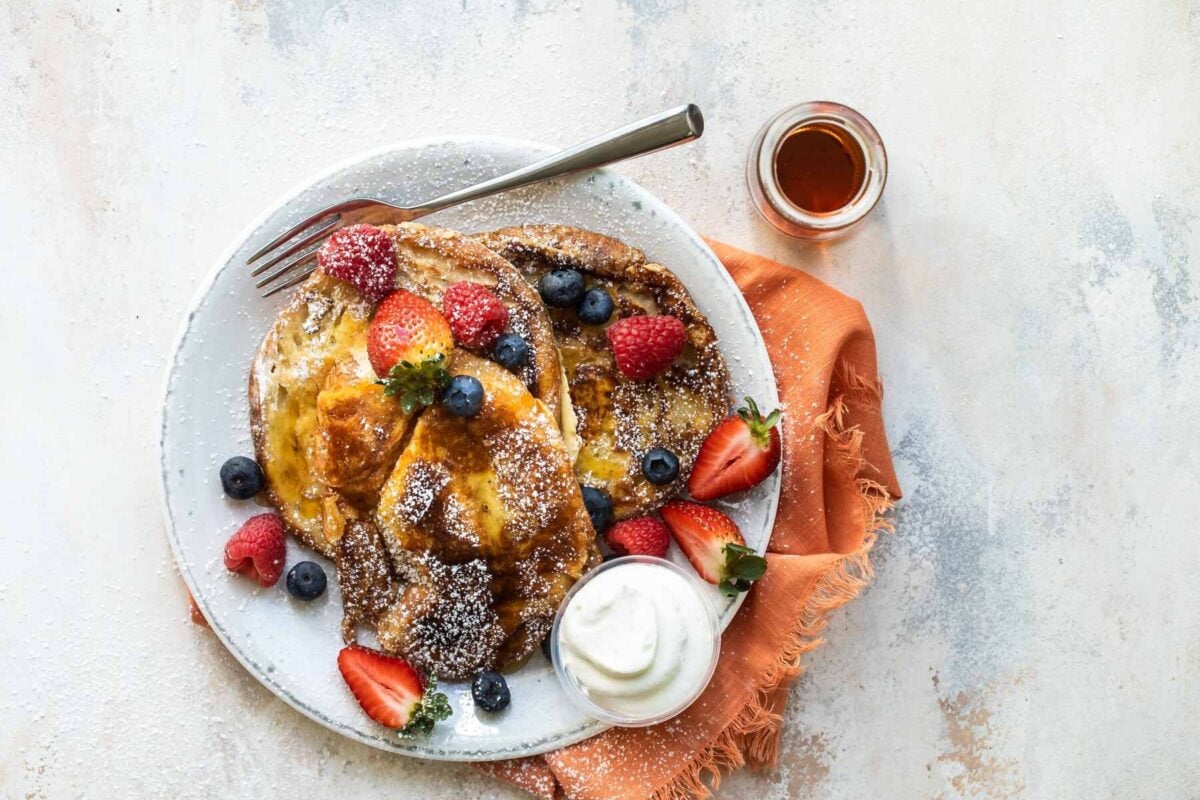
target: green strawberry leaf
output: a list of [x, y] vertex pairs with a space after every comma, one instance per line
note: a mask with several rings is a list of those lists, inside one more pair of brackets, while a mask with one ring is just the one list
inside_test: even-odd
[[375, 382], [383, 386], [385, 395], [399, 398], [402, 410], [408, 415], [418, 409], [433, 404], [437, 395], [450, 383], [450, 376], [443, 365], [446, 358], [440, 354], [417, 364], [405, 360], [393, 366], [386, 377]]
[[752, 436], [760, 447], [765, 448], [770, 447], [770, 431], [777, 425], [781, 418], [781, 411], [776, 409], [764, 418], [752, 397], [746, 396], [745, 400], [747, 405], [738, 409], [737, 413], [746, 423]]
[[751, 548], [737, 543], [729, 543], [724, 546], [725, 562], [723, 572], [723, 579], [717, 586], [724, 596], [734, 596], [738, 593], [748, 591], [753, 581], [763, 577], [767, 568], [767, 562]]
[[418, 706], [409, 722], [404, 728], [399, 730], [398, 734], [403, 737], [428, 734], [437, 722], [449, 718], [453, 713], [447, 696], [443, 693], [435, 691], [437, 684], [436, 676], [431, 676], [426, 689]]

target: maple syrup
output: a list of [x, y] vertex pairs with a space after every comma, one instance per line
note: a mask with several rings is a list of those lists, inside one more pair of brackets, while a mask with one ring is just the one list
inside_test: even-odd
[[881, 139], [872, 125], [856, 111], [835, 103], [813, 102], [785, 110], [770, 120], [759, 133], [751, 150], [747, 171], [750, 190], [758, 210], [769, 222], [784, 233], [802, 238], [825, 239], [843, 234], [868, 215], [880, 198], [886, 178], [887, 160]]
[[861, 187], [865, 177], [865, 158], [859, 144], [842, 129], [825, 123], [817, 123], [796, 128], [783, 139], [775, 155], [774, 162], [776, 179], [784, 196], [799, 208], [815, 213], [830, 213], [843, 208], [850, 203]]

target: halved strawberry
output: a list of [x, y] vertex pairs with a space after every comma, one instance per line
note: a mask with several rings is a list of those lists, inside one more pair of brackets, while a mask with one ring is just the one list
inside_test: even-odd
[[749, 589], [752, 582], [763, 575], [767, 566], [766, 560], [747, 547], [734, 521], [717, 509], [682, 500], [671, 500], [661, 510], [662, 518], [685, 555], [703, 579], [718, 586], [723, 595], [732, 596]]
[[338, 667], [346, 683], [367, 715], [378, 723], [397, 730], [402, 735], [429, 733], [435, 722], [448, 718], [452, 713], [446, 695], [435, 691], [436, 679], [431, 677], [427, 685], [416, 671], [403, 659], [357, 645], [352, 645], [341, 650], [338, 656]]
[[737, 415], [726, 419], [716, 426], [701, 446], [688, 482], [688, 491], [694, 499], [706, 501], [751, 488], [761, 482], [778, 466], [781, 456], [781, 443], [778, 426], [782, 412], [775, 410], [764, 419], [753, 399], [746, 396], [747, 406], [739, 409]]

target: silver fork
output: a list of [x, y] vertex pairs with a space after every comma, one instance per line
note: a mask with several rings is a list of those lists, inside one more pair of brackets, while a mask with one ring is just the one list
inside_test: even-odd
[[251, 273], [254, 277], [267, 273], [254, 284], [267, 297], [298, 284], [316, 269], [317, 252], [325, 239], [338, 229], [355, 223], [394, 224], [413, 220], [462, 203], [555, 178], [592, 169], [690, 141], [703, 135], [703, 119], [700, 109], [693, 103], [633, 123], [560, 152], [535, 163], [418, 205], [397, 206], [376, 199], [360, 198], [347, 201], [322, 209], [278, 236], [251, 256], [246, 263], [250, 265], [260, 262]]

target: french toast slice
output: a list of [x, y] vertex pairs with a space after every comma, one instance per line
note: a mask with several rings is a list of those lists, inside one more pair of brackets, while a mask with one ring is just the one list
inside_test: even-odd
[[[583, 324], [574, 309], [548, 309], [576, 419], [575, 432], [580, 442], [575, 468], [580, 483], [607, 491], [613, 501], [616, 520], [652, 513], [685, 485], [701, 445], [711, 429], [730, 412], [730, 377], [713, 329], [676, 276], [663, 265], [649, 262], [641, 251], [608, 236], [569, 226], [531, 225], [507, 228], [470, 237], [507, 259], [535, 286], [545, 272], [564, 267], [582, 271], [588, 286], [606, 288], [616, 304], [611, 319], [603, 325]], [[686, 327], [687, 341], [683, 352], [666, 372], [648, 381], [631, 380], [617, 370], [605, 333], [607, 326], [622, 318], [642, 314], [667, 314], [677, 317]], [[641, 459], [654, 446], [671, 450], [680, 459], [679, 477], [669, 485], [651, 484], [642, 474]]]
[[[251, 365], [249, 385], [251, 428], [258, 462], [265, 472], [268, 499], [277, 508], [288, 528], [301, 541], [329, 558], [337, 557], [336, 527], [324, 524], [324, 498], [333, 491], [358, 509], [370, 510], [390, 470], [412, 420], [393, 399], [385, 397], [367, 357], [366, 337], [373, 308], [353, 286], [317, 270], [300, 286], [275, 319]], [[537, 294], [502, 257], [454, 231], [410, 223], [380, 227], [395, 238], [397, 257], [397, 288], [406, 288], [438, 305], [446, 288], [463, 279], [490, 286], [508, 310], [511, 329], [525, 337], [531, 353], [518, 377], [558, 420], [570, 417], [560, 360], [547, 315]]]
[[566, 592], [599, 557], [591, 524], [573, 471], [573, 460], [548, 405], [532, 396], [519, 378], [497, 364], [457, 350], [449, 363], [452, 373], [475, 376], [484, 387], [484, 406], [476, 416], [462, 419], [437, 406], [423, 410], [383, 490], [373, 517], [405, 583], [398, 603], [379, 618], [377, 631], [381, 646], [446, 679], [468, 678], [480, 669], [502, 666], [524, 658], [542, 641]]
[[252, 362], [248, 387], [251, 427], [258, 462], [265, 473], [267, 498], [280, 514], [290, 532], [307, 545], [330, 558], [336, 554], [335, 542], [328, 539], [323, 529], [323, 502], [329, 489], [317, 466], [325, 450], [319, 422], [318, 398], [335, 366], [348, 382], [352, 375], [367, 381], [374, 373], [366, 360], [365, 341], [372, 308], [353, 287], [318, 270], [303, 283], [277, 316]]

